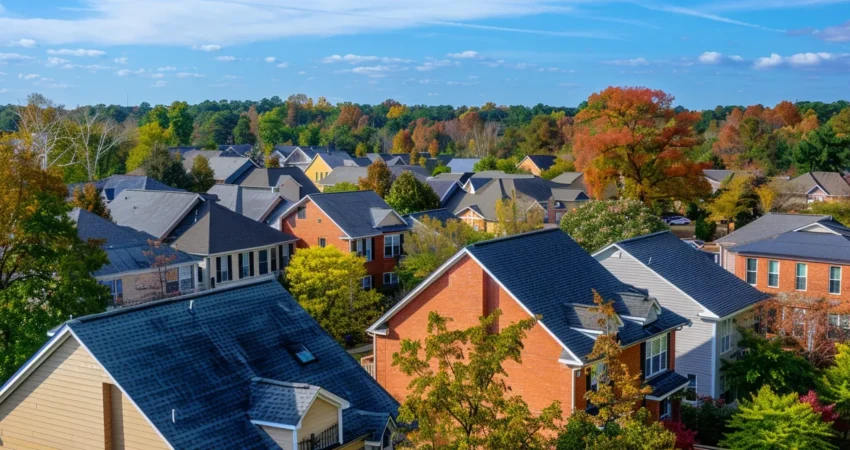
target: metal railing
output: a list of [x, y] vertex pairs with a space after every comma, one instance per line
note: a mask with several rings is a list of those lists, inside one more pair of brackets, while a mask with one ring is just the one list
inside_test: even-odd
[[312, 434], [307, 438], [298, 443], [298, 450], [321, 450], [330, 448], [340, 444], [338, 423], [334, 425], [318, 434]]

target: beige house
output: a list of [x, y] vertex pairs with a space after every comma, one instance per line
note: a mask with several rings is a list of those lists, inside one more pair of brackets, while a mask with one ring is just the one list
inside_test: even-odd
[[76, 319], [64, 323], [44, 346], [0, 388], [0, 448], [29, 449], [178, 449], [187, 448], [348, 449], [383, 450], [392, 448], [398, 404], [356, 362], [318, 326], [276, 280], [266, 277], [239, 285]]

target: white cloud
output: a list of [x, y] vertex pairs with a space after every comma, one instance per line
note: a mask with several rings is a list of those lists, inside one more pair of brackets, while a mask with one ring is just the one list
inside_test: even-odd
[[34, 60], [34, 58], [30, 56], [18, 54], [19, 53], [0, 53], [0, 62], [6, 62], [17, 63]]
[[168, 83], [166, 83], [168, 82], [163, 80], [159, 80], [152, 84], [151, 87], [158, 88], [166, 87]]
[[410, 63], [412, 60], [394, 57], [385, 57], [347, 54], [343, 56], [338, 54], [333, 54], [333, 55], [323, 58], [321, 62], [328, 64], [330, 63], [343, 62], [351, 64], [361, 64], [369, 62], [379, 62], [387, 64], [392, 63]]
[[48, 67], [54, 67], [70, 63], [70, 60], [65, 59], [57, 57], [49, 57], [47, 58], [47, 62], [45, 65]]
[[622, 59], [607, 61], [603, 62], [605, 64], [620, 66], [645, 66], [649, 64], [649, 63], [646, 59], [642, 57], [630, 59]]
[[302, 70], [298, 72], [298, 75], [306, 75], [307, 73], [306, 71]]
[[448, 53], [446, 56], [450, 58], [461, 59], [474, 59], [479, 57], [479, 53], [477, 51], [469, 50], [456, 53]]
[[414, 68], [418, 71], [430, 71], [435, 70], [439, 68], [448, 66], [453, 64], [448, 60], [427, 60], [422, 64]]
[[156, 70], [162, 72], [171, 71], [175, 71], [176, 69], [176, 67], [172, 66], [163, 66], [165, 67], [160, 67]]
[[160, 79], [165, 77], [165, 74], [161, 73], [154, 73], [150, 75], [150, 77], [156, 79]]
[[131, 75], [143, 75], [147, 73], [144, 69], [133, 70], [125, 69], [121, 69], [116, 72], [117, 75], [123, 77]]
[[19, 79], [30, 80], [38, 78], [42, 77], [41, 76], [37, 74], [18, 74], [18, 77]]
[[724, 23], [741, 26], [776, 32], [784, 32], [784, 30], [767, 27], [760, 25], [736, 20], [711, 13], [694, 9], [677, 6], [656, 6], [640, 5], [651, 10], [667, 12], [680, 15], [684, 15]]
[[8, 92], [8, 89], [6, 88], [0, 88], [0, 94], [3, 94]]
[[470, 86], [479, 84], [479, 82], [477, 81], [450, 81], [445, 84], [452, 86]]
[[102, 56], [106, 54], [106, 52], [100, 50], [90, 49], [85, 49], [80, 48], [76, 49], [63, 49], [55, 50], [53, 49], [47, 50], [47, 54], [52, 55], [68, 56], [85, 57], [98, 57]]
[[430, 92], [426, 95], [431, 96], [437, 96], [440, 94], [436, 93], [430, 93]]
[[[709, 51], [701, 54], [697, 59], [699, 63], [709, 65], [714, 65], [738, 63], [744, 62], [744, 58], [738, 55], [725, 55], [719, 52]], [[688, 63], [683, 64], [677, 64], [680, 65], [692, 65]]]
[[231, 80], [241, 79], [244, 77], [240, 76], [227, 74], [222, 76], [222, 79]]
[[205, 45], [196, 45], [192, 46], [193, 51], [194, 50], [206, 52], [214, 52], [222, 50], [220, 45], [211, 44], [207, 44]]
[[284, 69], [289, 67], [289, 64], [286, 62], [283, 62], [279, 63], [275, 66], [278, 68]]
[[772, 53], [769, 57], [761, 57], [755, 60], [753, 67], [757, 69], [768, 69], [777, 67], [810, 68], [826, 66], [833, 63], [847, 60], [850, 54], [837, 54], [825, 52], [808, 52], [806, 53], [799, 53], [784, 57], [776, 53]]
[[113, 61], [118, 64], [127, 64], [128, 62], [128, 57], [120, 57], [113, 59]]
[[32, 48], [36, 46], [36, 41], [31, 39], [20, 39], [9, 42], [8, 46], [13, 47], [15, 47]]
[[179, 78], [202, 78], [206, 76], [206, 75], [198, 73], [182, 72], [175, 74]]
[[220, 56], [216, 58], [217, 61], [224, 62], [232, 62], [237, 60], [237, 58], [233, 56]]
[[276, 60], [276, 58], [272, 56], [269, 56], [264, 59], [266, 63], [274, 63]]

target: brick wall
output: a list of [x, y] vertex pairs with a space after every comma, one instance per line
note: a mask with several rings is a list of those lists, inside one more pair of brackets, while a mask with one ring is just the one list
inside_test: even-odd
[[[327, 246], [332, 246], [345, 253], [350, 253], [350, 241], [341, 238], [345, 235], [328, 216], [311, 201], [306, 201], [305, 205], [306, 209], [306, 219], [298, 219], [297, 211], [293, 211], [289, 216], [281, 218], [281, 230], [285, 233], [291, 234], [298, 237], [297, 248], [308, 248], [317, 246], [320, 238], [324, 238]], [[364, 264], [368, 274], [372, 275], [373, 287], [380, 288], [383, 284], [383, 272], [394, 272], [397, 261], [396, 257], [384, 258], [384, 237], [379, 235], [374, 237], [373, 248], [373, 260]]]
[[[807, 286], [805, 292], [796, 290], [796, 260], [755, 257], [757, 261], [757, 277], [755, 287], [761, 291], [771, 294], [784, 293], [799, 293], [808, 297], [835, 299], [850, 303], [850, 288], [848, 284], [850, 280], [850, 266], [806, 261], [798, 261], [807, 264]], [[829, 269], [832, 265], [842, 267], [841, 293], [838, 295], [829, 293]], [[768, 261], [772, 259], [779, 262], [779, 282], [777, 288], [768, 287]], [[735, 267], [734, 274], [746, 282], [746, 275], [747, 255], [735, 255]]]

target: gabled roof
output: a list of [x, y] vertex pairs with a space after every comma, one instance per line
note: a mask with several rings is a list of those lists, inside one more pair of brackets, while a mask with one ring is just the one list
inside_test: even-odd
[[249, 157], [253, 151], [253, 145], [249, 144], [235, 144], [231, 145], [219, 145], [217, 150], [221, 151], [220, 156], [225, 157]]
[[190, 171], [194, 164], [194, 159], [198, 156], [203, 156], [209, 160], [222, 154], [222, 152], [217, 150], [192, 149], [192, 150], [181, 152], [182, 156], [182, 161], [184, 168], [187, 172]]
[[[165, 184], [153, 178], [143, 175], [139, 176], [135, 175], [112, 175], [112, 176], [93, 182], [97, 191], [101, 192], [105, 196], [108, 202], [110, 201], [123, 191], [128, 189], [155, 190], [185, 192], [183, 189], [175, 188]], [[73, 195], [75, 188], [83, 188], [87, 183], [76, 183], [68, 185], [69, 191], [69, 195]]]
[[[450, 267], [466, 256], [471, 257], [531, 315], [540, 316], [540, 325], [565, 348], [574, 364], [585, 364], [594, 344], [594, 338], [578, 329], [576, 319], [571, 313], [577, 306], [584, 311], [593, 306], [594, 290], [605, 299], [613, 301], [616, 312], [621, 318], [633, 310], [624, 303], [622, 293], [639, 296], [640, 291], [620, 281], [567, 235], [556, 228], [476, 243], [462, 250], [370, 327], [369, 332], [379, 332], [386, 322]], [[639, 321], [625, 319], [617, 332], [622, 346], [631, 345], [688, 323], [688, 320], [662, 307], [656, 319], [646, 326]]]
[[823, 221], [832, 220], [831, 216], [799, 214], [769, 213], [723, 237], [715, 241], [720, 244], [742, 244], [778, 235], [804, 226]]
[[448, 220], [458, 220], [457, 216], [445, 209], [434, 209], [436, 210], [431, 210], [407, 214], [402, 217], [410, 227], [413, 227], [415, 223], [420, 223], [423, 217], [429, 217], [438, 220], [445, 225]]
[[703, 174], [706, 178], [717, 183], [721, 183], [731, 176], [748, 176], [752, 175], [752, 172], [740, 170], [726, 170], [704, 169]]
[[[363, 414], [396, 415], [398, 403], [333, 340], [274, 279], [268, 277], [254, 282], [113, 311], [68, 321], [52, 338], [2, 389], [3, 398], [43, 361], [50, 350], [70, 338], [77, 339], [166, 441], [173, 448], [223, 448], [266, 449], [278, 447], [262, 429], [251, 422], [252, 395], [258, 379], [318, 387], [339, 397], [349, 405], [343, 412], [344, 441], [382, 432], [387, 422], [363, 420]], [[302, 366], [286, 347], [295, 343], [303, 345], [316, 357], [314, 362]], [[283, 406], [278, 397], [266, 406]]]
[[201, 195], [188, 192], [126, 190], [107, 205], [111, 216], [117, 224], [127, 226], [137, 230], [145, 232], [159, 239], [167, 237], [192, 209], [199, 203], [205, 201]]
[[216, 195], [218, 199], [218, 203], [234, 212], [259, 222], [263, 222], [272, 210], [276, 208], [279, 203], [287, 201], [278, 193], [267, 190], [253, 189], [247, 189], [238, 185], [220, 184], [216, 184], [206, 193]]
[[232, 211], [223, 206], [208, 200], [207, 207], [200, 217], [196, 218], [193, 224], [174, 241], [173, 247], [191, 254], [204, 255], [223, 253], [296, 241], [296, 237], [287, 234]]
[[550, 180], [556, 183], [570, 185], [579, 179], [583, 177], [583, 172], [565, 172]]
[[613, 245], [632, 256], [643, 265], [677, 288], [717, 317], [722, 318], [746, 309], [769, 297], [759, 291], [709, 259], [692, 247], [668, 231], [664, 231], [618, 242]]
[[239, 175], [250, 166], [254, 166], [254, 164], [249, 158], [239, 157], [228, 157], [219, 156], [208, 159], [210, 166], [214, 173], [215, 180], [228, 180], [235, 175]]
[[441, 173], [431, 178], [442, 180], [450, 180], [455, 181], [462, 185], [470, 179], [474, 173], [472, 172], [454, 172], [450, 173]]
[[480, 158], [453, 158], [446, 164], [450, 169], [452, 173], [466, 173], [464, 172], [473, 173], [474, 171], [474, 165], [480, 161]]
[[517, 165], [519, 166], [526, 159], [530, 160], [539, 170], [544, 171], [549, 169], [553, 165], [554, 165], [559, 156], [555, 155], [528, 155]]
[[460, 185], [455, 180], [447, 180], [430, 177], [425, 180], [425, 181], [437, 195], [440, 200], [441, 205], [457, 190], [461, 189]]
[[837, 172], [808, 172], [786, 182], [785, 185], [791, 193], [800, 194], [807, 194], [816, 187], [824, 191], [825, 195], [843, 197], [850, 197], [850, 184]]
[[791, 231], [765, 239], [731, 247], [730, 251], [740, 254], [807, 261], [815, 261], [831, 263], [850, 264], [850, 229], [830, 223], [823, 226], [824, 231]]
[[101, 246], [107, 254], [109, 262], [93, 274], [95, 278], [142, 270], [150, 269], [158, 256], [171, 257], [169, 265], [173, 266], [191, 262], [195, 260], [192, 256], [164, 245], [157, 247], [150, 245], [156, 238], [146, 233], [140, 232], [128, 227], [121, 226], [85, 210], [74, 208], [70, 214], [71, 219], [75, 221], [79, 237], [84, 241], [93, 240], [103, 241]]
[[[558, 188], [562, 186], [537, 177], [509, 178], [502, 178], [490, 179], [473, 177], [466, 183], [475, 188], [475, 193], [459, 190], [446, 201], [446, 208], [457, 214], [474, 205], [478, 206], [481, 215], [488, 220], [496, 221], [496, 205], [499, 200], [510, 199], [515, 191], [519, 208], [523, 211], [531, 207], [536, 203], [541, 204], [547, 202], [553, 195], [553, 188]], [[566, 201], [568, 199], [557, 199]]]
[[358, 167], [358, 166], [351, 156], [344, 152], [329, 152], [327, 153], [321, 152], [316, 154], [315, 158], [313, 159], [313, 163], [315, 163], [317, 159], [321, 159], [332, 169], [343, 166], [349, 166]]
[[[368, 174], [368, 166], [364, 167], [358, 166], [340, 166], [333, 169], [328, 176], [316, 183], [322, 186], [331, 186], [343, 182], [351, 183], [357, 185], [360, 178], [365, 178]], [[387, 167], [396, 177], [407, 171], [411, 172], [420, 181], [426, 181], [429, 175], [428, 171], [420, 166], [396, 165]]]
[[304, 174], [303, 170], [296, 167], [264, 168], [252, 167], [236, 179], [233, 183], [244, 187], [255, 188], [271, 188], [278, 187], [283, 181], [283, 177], [292, 177], [301, 187], [301, 196], [319, 192], [314, 183]]
[[[359, 191], [309, 195], [305, 200], [309, 199], [331, 219], [348, 238], [361, 238], [378, 235], [387, 232], [395, 232], [407, 230], [406, 222], [380, 197], [373, 191]], [[399, 222], [399, 225], [379, 226], [388, 216], [394, 216], [395, 220], [390, 222]]]
[[579, 189], [557, 188], [552, 188], [551, 190], [553, 199], [557, 201], [567, 201], [571, 202], [576, 201], [586, 201], [591, 199], [584, 191]]

